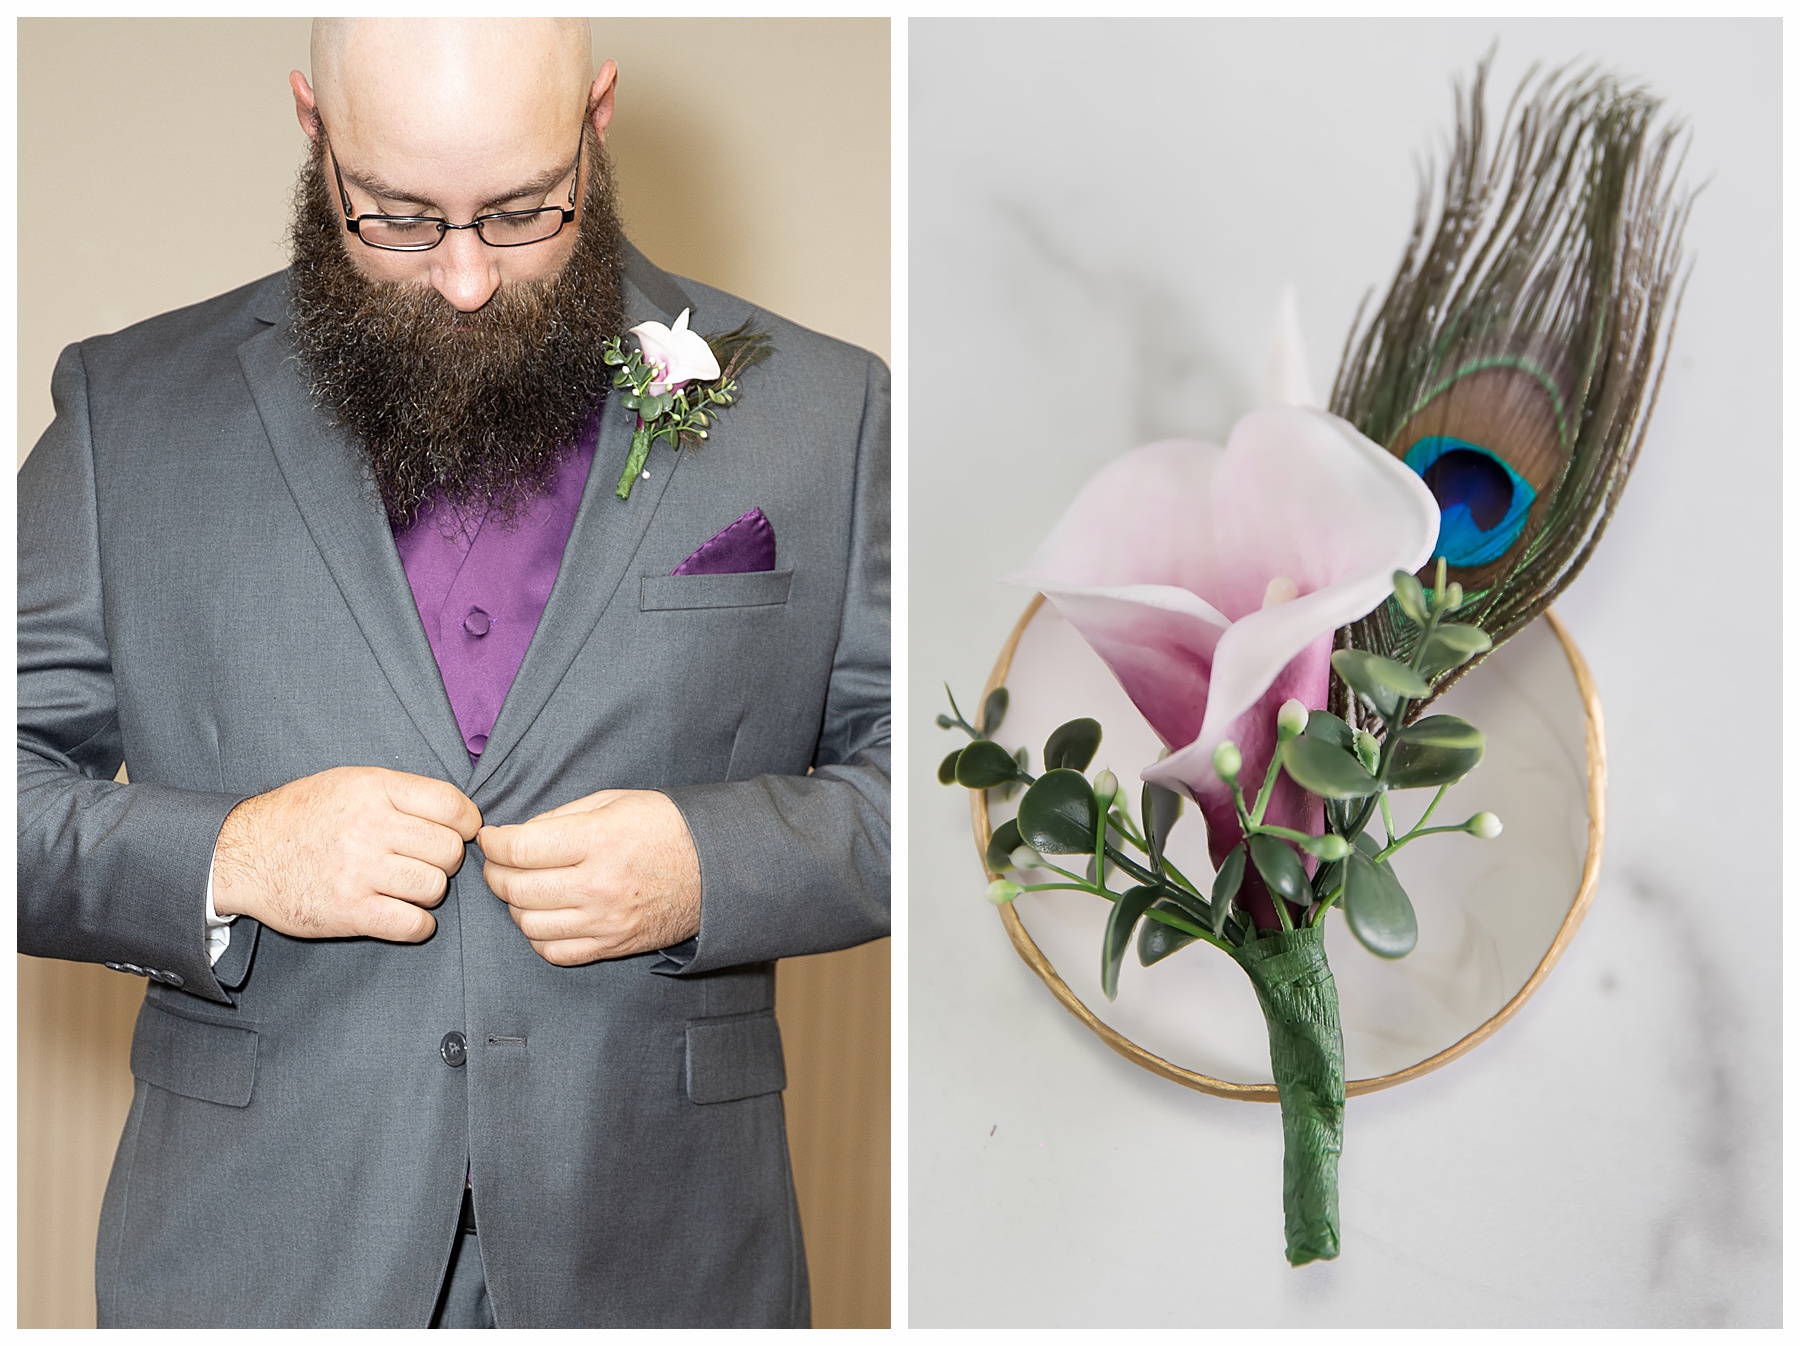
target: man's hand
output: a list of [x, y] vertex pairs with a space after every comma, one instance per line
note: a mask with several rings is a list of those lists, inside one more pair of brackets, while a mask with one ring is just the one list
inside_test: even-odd
[[540, 957], [557, 966], [571, 966], [671, 947], [699, 932], [701, 887], [698, 859], [683, 817], [668, 796], [656, 791], [606, 790], [574, 801], [516, 826], [482, 826], [477, 840], [485, 856], [484, 876], [492, 891], [509, 905], [512, 918]]
[[479, 810], [459, 789], [442, 781], [379, 768], [345, 767], [305, 777], [240, 803], [227, 817], [220, 833], [213, 868], [213, 903], [219, 915], [247, 915], [284, 934], [302, 938], [369, 936], [392, 941], [422, 942], [437, 929], [427, 909], [439, 904], [481, 822]]

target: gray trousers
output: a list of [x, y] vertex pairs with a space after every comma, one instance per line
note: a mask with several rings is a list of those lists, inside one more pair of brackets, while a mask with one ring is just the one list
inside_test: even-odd
[[472, 1193], [465, 1187], [459, 1233], [453, 1245], [438, 1299], [430, 1324], [431, 1329], [496, 1328], [496, 1323], [489, 1297], [472, 1202]]
[[459, 1235], [453, 1248], [442, 1290], [430, 1324], [431, 1328], [495, 1328], [496, 1324], [488, 1294], [477, 1233], [464, 1233]]

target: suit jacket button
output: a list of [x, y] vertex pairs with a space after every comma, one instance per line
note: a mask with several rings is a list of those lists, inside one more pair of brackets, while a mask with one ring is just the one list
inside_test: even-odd
[[440, 1053], [446, 1064], [452, 1067], [460, 1067], [464, 1065], [467, 1057], [467, 1048], [465, 1036], [460, 1031], [451, 1031], [444, 1036], [440, 1044]]

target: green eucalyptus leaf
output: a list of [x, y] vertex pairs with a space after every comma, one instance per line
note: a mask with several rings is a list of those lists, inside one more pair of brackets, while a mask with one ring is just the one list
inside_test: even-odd
[[1101, 977], [1103, 991], [1109, 1001], [1116, 998], [1118, 978], [1123, 958], [1137, 924], [1158, 896], [1157, 889], [1147, 886], [1139, 886], [1128, 890], [1115, 901], [1108, 919], [1103, 941]]
[[[1139, 965], [1148, 967], [1196, 941], [1198, 937], [1176, 929], [1154, 919], [1144, 919], [1140, 925], [1137, 946]], [[1166, 910], [1179, 915], [1186, 914], [1169, 903], [1160, 901], [1152, 905], [1154, 910]]]
[[1213, 912], [1212, 927], [1216, 935], [1222, 934], [1232, 903], [1240, 889], [1245, 869], [1246, 853], [1245, 845], [1241, 842], [1228, 853], [1216, 876], [1211, 899]]
[[986, 850], [985, 861], [988, 871], [998, 874], [1013, 868], [1011, 860], [1012, 852], [1024, 844], [1016, 819], [1004, 822], [994, 829]]
[[1492, 648], [1492, 639], [1477, 626], [1455, 623], [1443, 623], [1434, 631], [1423, 652], [1422, 662], [1434, 673], [1456, 668]]
[[1154, 867], [1161, 871], [1168, 836], [1180, 815], [1184, 801], [1180, 795], [1163, 787], [1146, 782], [1141, 793], [1141, 808], [1144, 831]]
[[[1389, 763], [1386, 779], [1392, 789], [1434, 788], [1454, 783], [1462, 778], [1481, 761], [1484, 751], [1484, 739], [1478, 730], [1451, 716], [1432, 716], [1401, 730]], [[1450, 721], [1452, 726], [1439, 729], [1433, 721]], [[1421, 728], [1427, 732], [1416, 738], [1408, 736]]]
[[1358, 851], [1349, 858], [1343, 905], [1347, 921], [1355, 937], [1372, 953], [1384, 958], [1397, 959], [1411, 952], [1417, 941], [1417, 921], [1411, 902], [1389, 865]]
[[956, 771], [957, 763], [964, 749], [958, 748], [951, 751], [940, 764], [937, 775], [940, 784], [951, 785], [956, 783]]
[[1064, 768], [1050, 769], [1027, 789], [1020, 803], [1018, 822], [1023, 840], [1041, 854], [1080, 854], [1093, 852], [1098, 816], [1097, 804], [1090, 785], [1080, 771]]
[[1013, 758], [1021, 775], [1028, 771], [1028, 751], [1022, 744], [1013, 754]]
[[1429, 695], [1429, 687], [1413, 669], [1392, 659], [1359, 650], [1339, 650], [1332, 655], [1332, 664], [1353, 688], [1373, 700], [1373, 689], [1380, 688], [1402, 698], [1415, 699]]
[[1377, 783], [1352, 753], [1325, 740], [1301, 735], [1282, 746], [1282, 764], [1287, 773], [1304, 789], [1328, 799], [1354, 799], [1367, 797], [1378, 789]]
[[1401, 743], [1423, 746], [1482, 749], [1486, 743], [1483, 733], [1473, 725], [1453, 715], [1441, 714], [1425, 717], [1396, 731], [1397, 740]]
[[1044, 750], [1044, 763], [1047, 770], [1066, 768], [1082, 772], [1091, 762], [1101, 741], [1102, 731], [1098, 722], [1090, 718], [1080, 718], [1061, 725], [1047, 739]]
[[1014, 778], [1018, 772], [1013, 756], [1000, 745], [990, 740], [979, 739], [971, 742], [962, 750], [956, 765], [956, 779], [959, 784], [972, 789], [992, 788]]
[[994, 689], [986, 699], [979, 728], [981, 734], [991, 738], [1002, 722], [1009, 706], [1009, 693], [1003, 685]]
[[1429, 613], [1422, 585], [1412, 573], [1397, 570], [1393, 576], [1395, 600], [1407, 617], [1421, 627], [1428, 621]]
[[1251, 836], [1249, 843], [1250, 855], [1270, 891], [1293, 903], [1304, 904], [1310, 902], [1310, 883], [1302, 862], [1292, 847], [1279, 838], [1263, 834]]
[[1353, 746], [1354, 732], [1346, 722], [1328, 711], [1321, 709], [1311, 711], [1303, 736], [1333, 744], [1338, 747], [1348, 749]]

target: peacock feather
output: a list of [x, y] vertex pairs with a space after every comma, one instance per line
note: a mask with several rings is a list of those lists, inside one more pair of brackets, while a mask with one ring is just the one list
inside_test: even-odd
[[[1418, 471], [1438, 500], [1442, 514], [1437, 552], [1419, 576], [1429, 587], [1440, 555], [1469, 600], [1457, 619], [1480, 625], [1499, 644], [1541, 613], [1581, 570], [1602, 535], [1636, 458], [1661, 378], [1680, 295], [1681, 241], [1692, 195], [1674, 185], [1680, 169], [1679, 128], [1659, 124], [1660, 100], [1598, 71], [1528, 73], [1491, 140], [1484, 111], [1489, 56], [1457, 95], [1457, 130], [1441, 183], [1424, 182], [1411, 237], [1394, 280], [1365, 327], [1360, 308], [1331, 394], [1331, 409]], [[1407, 660], [1418, 628], [1399, 619], [1391, 602], [1338, 633], [1338, 645]], [[1439, 676], [1435, 696], [1472, 663]]]

